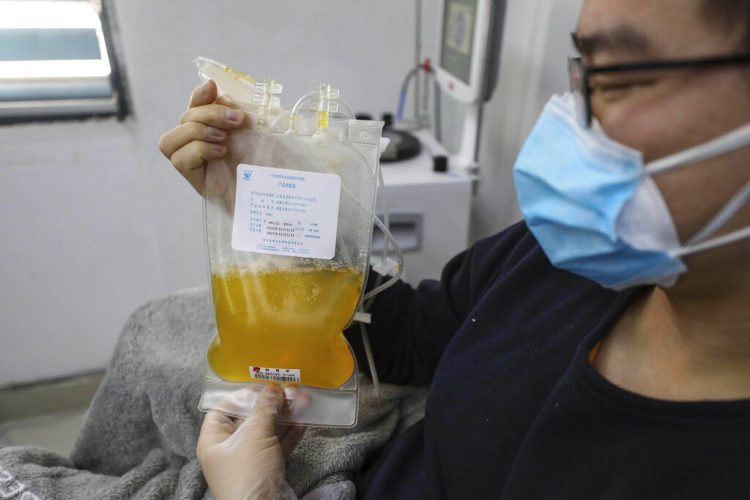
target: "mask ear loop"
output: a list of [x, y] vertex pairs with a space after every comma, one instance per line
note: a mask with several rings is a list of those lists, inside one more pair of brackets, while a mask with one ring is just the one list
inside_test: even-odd
[[750, 237], [750, 225], [749, 227], [730, 233], [730, 234], [688, 247], [685, 247], [669, 253], [675, 257], [681, 257], [692, 254], [697, 253], [733, 243]]
[[726, 235], [704, 241], [727, 223], [750, 199], [750, 182], [748, 182], [722, 209], [711, 221], [692, 238], [689, 240], [685, 246], [670, 253], [673, 257], [681, 257], [733, 243], [740, 240], [750, 237], [750, 226], [733, 232]]
[[742, 127], [708, 142], [689, 149], [650, 163], [645, 167], [646, 173], [652, 175], [664, 172], [695, 163], [725, 154], [750, 144], [750, 124]]
[[[724, 135], [705, 143], [656, 161], [652, 162], [645, 166], [645, 173], [651, 176], [722, 155], [750, 144], [750, 123]], [[726, 235], [705, 241], [731, 219], [750, 198], [750, 181], [736, 193], [712, 220], [697, 233], [681, 248], [668, 252], [672, 257], [680, 257], [725, 245], [750, 237], [750, 227], [736, 231]]]
[[691, 247], [706, 240], [723, 226], [747, 203], [750, 198], [750, 181], [732, 197], [728, 203], [726, 203], [719, 213], [691, 238], [686, 242], [685, 247]]

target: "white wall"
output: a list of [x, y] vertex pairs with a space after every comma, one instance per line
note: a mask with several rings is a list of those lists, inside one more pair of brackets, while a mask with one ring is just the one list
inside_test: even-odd
[[110, 121], [0, 127], [0, 319], [0, 385], [69, 374], [105, 366], [125, 319], [141, 303], [176, 289], [206, 284], [207, 276], [200, 199], [158, 153], [158, 137], [176, 123], [198, 78], [191, 61], [197, 54], [212, 57], [261, 77], [272, 76], [285, 83], [284, 102], [289, 105], [313, 86], [328, 80], [341, 88], [355, 110], [378, 112], [394, 107], [403, 72], [413, 62], [414, 9], [402, 10], [403, 0], [317, 0], [313, 2], [242, 0], [118, 0], [116, 6], [136, 116], [125, 123]]
[[[136, 116], [124, 123], [109, 121], [0, 127], [0, 319], [0, 384], [58, 376], [105, 366], [123, 322], [138, 305], [176, 289], [206, 284], [207, 275], [200, 201], [157, 150], [158, 137], [175, 124], [197, 79], [190, 60], [198, 54], [213, 57], [260, 77], [273, 76], [285, 84], [284, 101], [287, 105], [314, 85], [329, 80], [343, 90], [355, 110], [379, 113], [394, 109], [403, 74], [413, 65], [414, 7], [404, 0], [272, 0], [117, 0], [117, 11]], [[517, 219], [511, 172], [516, 153], [551, 91], [566, 88], [565, 57], [569, 52], [567, 34], [572, 29], [580, 0], [510, 0], [500, 85], [487, 109], [481, 154], [482, 178], [471, 225], [475, 237], [488, 234]], [[423, 0], [424, 42], [426, 53], [434, 46], [435, 0]]]
[[517, 203], [512, 173], [512, 168], [518, 153], [544, 106], [552, 94], [568, 91], [567, 58], [574, 54], [570, 34], [574, 30], [582, 0], [509, 0], [500, 81], [492, 100], [487, 104], [480, 153], [481, 174], [478, 195], [474, 201], [471, 232], [474, 239], [497, 232], [521, 218]]

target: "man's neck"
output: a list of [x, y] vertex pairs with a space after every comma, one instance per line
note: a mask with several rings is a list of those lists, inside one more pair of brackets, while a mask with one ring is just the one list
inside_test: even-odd
[[662, 293], [659, 297], [663, 303], [662, 314], [669, 314], [678, 327], [678, 334], [688, 342], [698, 343], [712, 350], [722, 350], [728, 353], [750, 352], [750, 242], [744, 241], [738, 244], [717, 249], [705, 254], [699, 254], [686, 260], [689, 271], [683, 275], [676, 286]]
[[668, 291], [655, 287], [637, 299], [626, 311], [610, 333], [602, 342], [594, 366], [606, 378], [617, 385], [645, 396], [670, 400], [725, 400], [750, 398], [750, 297], [737, 287], [722, 288], [710, 293], [706, 290], [696, 295], [698, 283], [687, 281]]

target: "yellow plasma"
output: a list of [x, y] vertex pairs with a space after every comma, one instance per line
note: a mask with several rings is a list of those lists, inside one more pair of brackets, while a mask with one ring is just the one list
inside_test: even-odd
[[298, 269], [248, 273], [231, 272], [224, 275], [212, 275], [213, 298], [219, 335], [209, 348], [208, 359], [210, 366], [219, 377], [229, 381], [251, 381], [250, 367], [278, 368], [300, 370], [301, 384], [327, 388], [338, 388], [350, 378], [354, 370], [354, 361], [342, 331], [352, 316], [359, 300], [363, 276], [354, 269]]

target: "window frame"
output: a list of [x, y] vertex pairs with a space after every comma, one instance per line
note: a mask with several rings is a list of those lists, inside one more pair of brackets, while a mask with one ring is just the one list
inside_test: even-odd
[[124, 67], [118, 27], [114, 11], [114, 0], [75, 0], [91, 4], [98, 15], [101, 25], [101, 32], [110, 68], [108, 79], [112, 90], [111, 102], [112, 106], [107, 109], [102, 109], [103, 100], [83, 97], [67, 99], [32, 100], [0, 101], [0, 126], [39, 122], [80, 121], [89, 119], [114, 117], [119, 121], [123, 121], [132, 114], [131, 102]]

